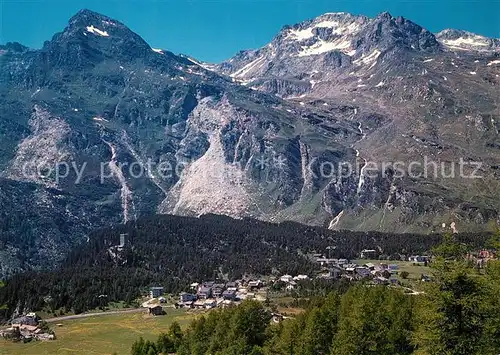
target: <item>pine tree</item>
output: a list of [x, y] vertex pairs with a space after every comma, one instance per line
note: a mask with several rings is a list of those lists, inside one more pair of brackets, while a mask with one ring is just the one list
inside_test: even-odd
[[168, 335], [171, 340], [173, 344], [172, 350], [169, 351], [171, 352], [176, 352], [177, 350], [180, 346], [182, 342], [183, 337], [183, 333], [181, 328], [178, 322], [174, 321], [170, 326], [168, 331]]
[[500, 302], [498, 299], [498, 295], [500, 295], [500, 260], [490, 260], [486, 267], [486, 272], [488, 291], [486, 303], [488, 318], [486, 325], [486, 336], [487, 342], [486, 349], [487, 347], [486, 353], [499, 354], [500, 352]]
[[330, 352], [330, 348], [334, 334], [336, 333], [337, 323], [337, 311], [338, 303], [334, 302], [326, 302], [322, 307], [315, 307], [307, 314], [306, 322], [301, 339], [300, 349], [300, 353], [305, 354], [327, 354]]
[[331, 355], [362, 355], [375, 354], [379, 355], [412, 354], [410, 333], [412, 318], [412, 300], [400, 291], [382, 287], [368, 287], [361, 284], [352, 288], [342, 296], [338, 327], [332, 346]]
[[434, 282], [429, 285], [420, 301], [417, 314], [417, 322], [418, 326], [414, 336], [414, 342], [417, 347], [417, 354], [430, 354], [463, 355], [484, 353], [487, 341], [487, 333], [486, 324], [489, 317], [486, 301], [487, 297], [487, 290], [484, 277], [473, 273], [472, 269], [464, 261], [437, 259], [433, 264], [434, 270]]
[[135, 341], [132, 346], [131, 353], [131, 355], [142, 355], [144, 354], [144, 350], [145, 342], [143, 338], [141, 337], [140, 336], [139, 340]]
[[168, 334], [162, 333], [158, 336], [157, 343], [156, 342], [157, 349], [158, 351], [166, 354], [170, 353], [175, 352], [178, 350], [175, 346], [174, 342]]

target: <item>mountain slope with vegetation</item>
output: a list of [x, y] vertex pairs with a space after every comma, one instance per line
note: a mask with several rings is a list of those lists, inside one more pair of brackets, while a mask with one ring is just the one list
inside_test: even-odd
[[[6, 285], [0, 292], [0, 302], [9, 305], [9, 312], [27, 310], [72, 311], [77, 313], [103, 305], [99, 295], [107, 295], [107, 302], [124, 301], [129, 304], [149, 286], [163, 285], [169, 293], [183, 291], [190, 283], [210, 279], [236, 279], [248, 275], [313, 274], [319, 267], [310, 255], [317, 253], [339, 258], [357, 258], [362, 249], [376, 249], [384, 256], [399, 258], [401, 254], [423, 254], [442, 240], [441, 235], [424, 235], [412, 234], [402, 235], [372, 232], [331, 231], [323, 228], [307, 226], [292, 222], [277, 224], [250, 219], [238, 220], [223, 216], [209, 215], [198, 218], [166, 215], [160, 215], [97, 231], [90, 236], [88, 241], [77, 248], [53, 271], [34, 271], [17, 274], [6, 280]], [[478, 246], [483, 245], [488, 235], [472, 235], [461, 235], [462, 240]], [[120, 248], [120, 234], [127, 234], [124, 247]]]

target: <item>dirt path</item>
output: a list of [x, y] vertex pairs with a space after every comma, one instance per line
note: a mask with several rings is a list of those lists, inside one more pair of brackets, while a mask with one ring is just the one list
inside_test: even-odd
[[131, 309], [116, 311], [112, 311], [93, 313], [88, 313], [73, 315], [64, 316], [45, 319], [44, 320], [44, 321], [53, 323], [54, 322], [83, 318], [99, 316], [118, 314], [134, 313], [143, 312], [145, 308], [138, 308], [136, 309]]

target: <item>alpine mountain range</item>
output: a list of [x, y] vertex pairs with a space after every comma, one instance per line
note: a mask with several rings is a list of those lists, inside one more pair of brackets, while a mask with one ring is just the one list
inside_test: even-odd
[[[276, 222], [289, 220], [336, 229], [398, 232], [482, 231], [491, 229], [500, 223], [500, 40], [451, 29], [434, 34], [407, 19], [383, 13], [374, 18], [332, 12], [282, 29], [265, 47], [242, 51], [220, 64], [204, 63], [192, 57], [154, 48], [120, 22], [84, 9], [71, 18], [67, 27], [36, 51], [15, 42], [0, 46], [0, 225], [0, 276], [60, 260], [73, 245], [83, 241], [90, 230], [156, 213], [185, 215], [222, 214], [237, 218], [255, 218]], [[481, 162], [480, 166], [466, 165], [465, 170], [482, 177], [474, 180], [457, 176], [398, 176], [391, 165], [373, 164], [368, 175], [368, 163], [423, 161], [423, 157], [436, 163]], [[69, 162], [62, 180], [50, 169], [60, 162]], [[350, 175], [331, 170], [347, 162], [354, 168]], [[182, 166], [178, 173], [164, 174], [154, 167], [170, 168]], [[135, 175], [131, 166], [140, 166], [146, 173]], [[104, 178], [101, 163], [107, 163]]]

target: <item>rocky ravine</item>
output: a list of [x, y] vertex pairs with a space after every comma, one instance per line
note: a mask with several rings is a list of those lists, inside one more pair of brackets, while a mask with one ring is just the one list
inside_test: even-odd
[[[92, 229], [111, 223], [132, 221], [137, 216], [154, 213], [198, 214], [216, 213], [239, 217], [255, 217], [273, 221], [292, 220], [337, 228], [394, 231], [438, 231], [449, 228], [452, 221], [459, 230], [490, 228], [498, 219], [499, 122], [498, 101], [499, 76], [498, 42], [453, 30], [436, 36], [407, 20], [383, 14], [374, 19], [343, 14], [328, 14], [300, 24], [285, 27], [269, 45], [255, 51], [244, 51], [221, 65], [209, 65], [159, 49], [154, 49], [120, 22], [84, 9], [71, 19], [68, 26], [37, 51], [16, 44], [0, 46], [0, 133], [2, 141], [0, 156], [1, 273], [51, 264]], [[370, 168], [370, 162], [420, 160], [424, 155], [441, 161], [454, 161], [460, 158], [484, 162], [480, 172], [486, 177], [472, 182], [461, 179], [413, 179], [397, 176], [390, 167]], [[353, 166], [350, 175], [337, 168], [342, 161]], [[57, 175], [55, 165], [65, 163]]]

